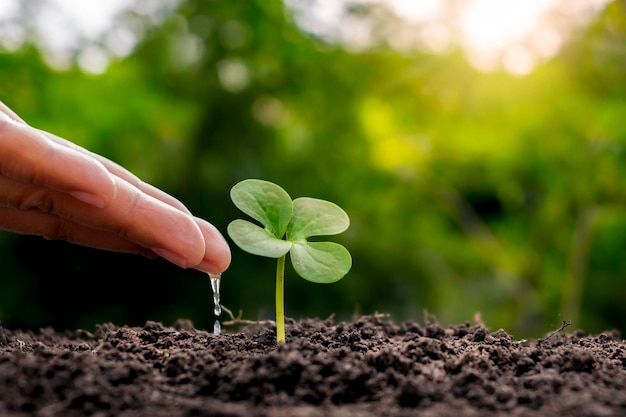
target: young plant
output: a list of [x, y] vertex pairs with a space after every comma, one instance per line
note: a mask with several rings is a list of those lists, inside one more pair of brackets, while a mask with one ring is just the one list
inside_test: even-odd
[[349, 217], [340, 207], [328, 201], [305, 197], [292, 200], [286, 191], [274, 183], [256, 179], [247, 179], [233, 186], [230, 193], [231, 198], [236, 207], [260, 223], [263, 227], [248, 221], [240, 219], [232, 221], [228, 226], [227, 231], [232, 240], [243, 250], [255, 255], [278, 259], [276, 274], [276, 323], [277, 339], [279, 343], [285, 341], [284, 315], [284, 273], [287, 254], [289, 254], [294, 270], [303, 278], [314, 283], [333, 283], [344, 277], [351, 267], [352, 261], [350, 254], [346, 248], [339, 244], [331, 242], [308, 242], [307, 237], [334, 235], [345, 231], [349, 225]]

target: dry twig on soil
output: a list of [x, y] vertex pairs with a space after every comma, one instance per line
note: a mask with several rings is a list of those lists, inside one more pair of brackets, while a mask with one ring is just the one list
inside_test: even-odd
[[230, 320], [222, 322], [222, 325], [228, 326], [237, 325], [275, 325], [275, 322], [272, 320], [257, 320], [259, 321], [252, 320], [248, 320], [242, 319], [242, 310], [240, 310], [236, 318], [233, 313], [230, 309], [229, 309], [222, 305], [221, 306], [222, 310], [226, 312], [230, 318]]
[[539, 345], [544, 342], [551, 338], [560, 332], [564, 333], [564, 329], [569, 326], [573, 324], [571, 320], [562, 320], [562, 322], [561, 326], [557, 329], [551, 332], [545, 337], [538, 340]]

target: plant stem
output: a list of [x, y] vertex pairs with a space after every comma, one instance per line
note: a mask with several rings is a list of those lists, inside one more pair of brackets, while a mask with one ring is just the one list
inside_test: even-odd
[[276, 282], [276, 321], [277, 343], [284, 343], [285, 341], [284, 309], [284, 275], [286, 255], [282, 255], [277, 261]]

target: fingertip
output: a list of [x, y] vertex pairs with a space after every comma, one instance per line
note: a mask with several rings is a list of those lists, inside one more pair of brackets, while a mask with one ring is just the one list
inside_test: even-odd
[[184, 268], [188, 268], [190, 265], [189, 258], [176, 252], [163, 248], [151, 248], [151, 250], [159, 256], [180, 267]]
[[184, 217], [184, 219], [179, 218], [176, 222], [176, 239], [168, 239], [166, 243], [167, 247], [153, 248], [151, 249], [160, 256], [183, 268], [187, 268], [194, 267], [204, 260], [206, 252], [206, 245], [203, 230], [191, 217], [168, 206], [168, 210], [177, 212], [177, 217]]
[[216, 227], [202, 219], [194, 218], [201, 231], [205, 242], [205, 252], [202, 261], [197, 265], [194, 268], [207, 273], [216, 274], [220, 274], [229, 268], [231, 261], [231, 253], [230, 248], [226, 240]]

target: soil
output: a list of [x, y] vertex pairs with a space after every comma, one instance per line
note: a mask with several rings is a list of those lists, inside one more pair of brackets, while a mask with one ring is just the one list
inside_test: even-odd
[[0, 416], [151, 416], [296, 416], [370, 417], [375, 416], [626, 416], [626, 344], [615, 330], [591, 336], [579, 331], [556, 331], [537, 341], [515, 340], [503, 330], [493, 332], [480, 325], [465, 324], [444, 328], [437, 324], [395, 323], [385, 315], [372, 315], [346, 322], [312, 319], [287, 321], [287, 343], [276, 346], [273, 323], [265, 322], [217, 335], [194, 327], [189, 320], [179, 320], [170, 327], [148, 321], [143, 328], [102, 324], [92, 333], [82, 330], [61, 333], [49, 328], [34, 332], [0, 328]]

